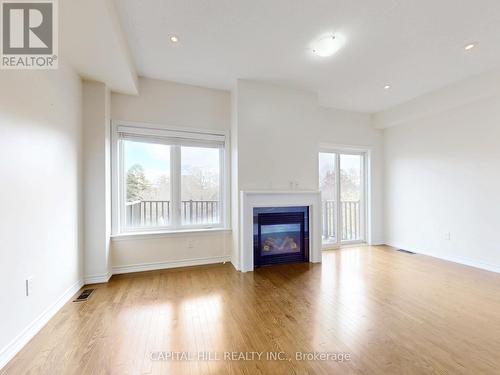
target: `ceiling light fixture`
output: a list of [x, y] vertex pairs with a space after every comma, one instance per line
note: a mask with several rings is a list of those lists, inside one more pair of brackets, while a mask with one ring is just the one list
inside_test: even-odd
[[469, 43], [464, 46], [464, 48], [467, 52], [468, 51], [472, 49], [477, 46], [477, 43], [475, 42], [473, 43]]
[[345, 40], [341, 35], [337, 34], [333, 35], [334, 34], [329, 34], [321, 37], [315, 41], [312, 45], [312, 52], [316, 55], [322, 57], [327, 57], [332, 55], [338, 51], [344, 44]]
[[392, 87], [389, 85], [385, 85], [384, 88], [386, 90], [388, 90]]
[[172, 43], [178, 43], [179, 41], [179, 37], [175, 35], [171, 35], [173, 36], [169, 36], [171, 37], [169, 38]]

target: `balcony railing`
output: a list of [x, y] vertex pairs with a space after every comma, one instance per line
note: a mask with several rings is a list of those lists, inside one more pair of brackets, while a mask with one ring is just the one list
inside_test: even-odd
[[197, 224], [208, 224], [219, 223], [220, 219], [219, 212], [219, 201], [196, 201], [191, 200], [187, 201], [181, 201], [181, 209], [182, 219], [184, 223]]
[[[127, 225], [133, 227], [144, 227], [165, 226], [170, 223], [171, 201], [147, 201], [139, 201], [127, 203], [126, 208], [126, 215]], [[220, 208], [219, 201], [181, 200], [181, 219], [184, 224], [215, 224], [220, 222]]]
[[[360, 217], [360, 200], [356, 201], [341, 201], [340, 212], [342, 220], [341, 231], [341, 241], [347, 241], [356, 240], [360, 239], [361, 230], [360, 227], [361, 222]], [[323, 237], [326, 239], [336, 239], [336, 223], [337, 219], [336, 216], [336, 202], [328, 200], [329, 201], [323, 201]]]
[[[171, 201], [137, 201], [126, 204], [126, 215], [127, 225], [133, 227], [165, 226], [170, 223]], [[216, 224], [220, 222], [220, 205], [219, 201], [186, 200], [181, 202], [181, 219], [184, 224]], [[357, 240], [361, 238], [360, 219], [360, 201], [342, 201], [340, 206], [342, 219], [341, 232], [341, 241]], [[336, 239], [336, 201], [323, 201], [323, 237], [326, 239]]]

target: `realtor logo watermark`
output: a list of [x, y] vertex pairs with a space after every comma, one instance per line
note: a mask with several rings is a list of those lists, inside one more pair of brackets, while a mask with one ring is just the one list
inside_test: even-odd
[[0, 0], [1, 40], [0, 68], [5, 69], [58, 69], [58, 25], [57, 0]]

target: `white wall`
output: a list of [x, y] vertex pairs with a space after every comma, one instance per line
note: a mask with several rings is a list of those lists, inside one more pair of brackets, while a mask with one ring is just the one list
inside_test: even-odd
[[83, 81], [83, 110], [84, 170], [84, 224], [85, 272], [84, 279], [86, 284], [108, 281], [111, 275], [110, 242], [111, 226], [111, 201], [110, 192], [111, 188], [110, 177], [110, 92], [104, 83]]
[[146, 235], [141, 238], [122, 238], [113, 240], [113, 273], [123, 273], [168, 268], [225, 262], [229, 261], [231, 250], [231, 231], [216, 231], [214, 232], [189, 232], [189, 233]]
[[469, 77], [461, 81], [456, 82], [440, 89], [428, 93], [384, 111], [372, 115], [372, 122], [375, 127], [381, 129], [399, 125], [403, 125], [412, 121], [421, 120], [434, 114], [450, 110], [500, 94], [500, 67], [478, 75]]
[[[382, 131], [372, 128], [370, 116], [362, 114], [320, 107], [315, 94], [253, 81], [239, 80], [234, 95], [237, 113], [233, 123], [233, 132], [237, 127], [237, 159], [238, 167], [237, 188], [233, 186], [233, 191], [250, 190], [290, 190], [290, 182], [297, 183], [296, 190], [315, 190], [319, 189], [318, 164], [318, 155], [321, 144], [359, 146], [371, 149], [372, 173], [372, 219], [373, 227], [369, 236], [373, 244], [383, 242], [382, 185], [383, 178], [382, 173]], [[239, 260], [233, 259], [236, 267]], [[234, 206], [233, 215], [237, 214]]]
[[[81, 79], [62, 62], [58, 71], [0, 71], [0, 208], [0, 280], [1, 288], [0, 329], [0, 368], [23, 345], [51, 313], [80, 287], [82, 276], [82, 240], [81, 189], [82, 185], [81, 120]], [[25, 278], [34, 276], [34, 290], [31, 296], [25, 297]]]
[[231, 228], [232, 232], [231, 255], [231, 262], [238, 271], [240, 269], [239, 260], [240, 237], [239, 232], [239, 206], [240, 196], [239, 198], [238, 168], [239, 164], [238, 159], [238, 123], [237, 90], [233, 90], [231, 94]]
[[230, 128], [230, 94], [226, 91], [199, 87], [145, 78], [139, 78], [139, 96], [112, 94], [112, 119], [160, 124], [167, 126], [175, 126], [205, 129], [217, 129], [226, 130]]
[[[230, 94], [226, 91], [198, 87], [150, 79], [140, 78], [139, 83], [139, 96], [132, 96], [113, 93], [111, 97], [112, 120], [136, 121], [168, 126], [204, 129], [230, 130]], [[112, 246], [113, 272], [126, 272], [135, 270], [161, 268], [199, 263], [219, 262], [230, 258], [231, 246], [230, 241], [231, 233], [226, 230], [213, 233], [199, 234], [176, 234], [168, 236], [163, 235], [152, 238], [129, 238], [125, 240], [112, 240]]]
[[[497, 240], [500, 206], [500, 176], [498, 172], [500, 163], [500, 96], [496, 95], [452, 108], [442, 106], [447, 110], [430, 112], [423, 116], [416, 116], [400, 125], [385, 130], [386, 210], [386, 239], [388, 244], [405, 249], [488, 269], [500, 271], [500, 248]], [[471, 97], [469, 81], [462, 86], [455, 84], [453, 97]], [[449, 89], [445, 89], [440, 93], [432, 93], [434, 99], [448, 102]], [[427, 110], [425, 97], [412, 104], [412, 114], [419, 103]], [[395, 109], [392, 113], [402, 112]]]

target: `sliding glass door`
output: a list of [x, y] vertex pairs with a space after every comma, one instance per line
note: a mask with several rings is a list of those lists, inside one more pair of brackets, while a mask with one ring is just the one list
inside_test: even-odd
[[331, 245], [338, 243], [338, 227], [337, 223], [338, 219], [337, 210], [338, 182], [339, 171], [337, 167], [338, 165], [338, 158], [336, 153], [322, 153], [319, 154], [319, 182], [322, 198], [322, 240], [324, 244]]
[[362, 202], [364, 189], [363, 178], [363, 170], [364, 158], [362, 154], [340, 154], [340, 194], [341, 210], [340, 214], [341, 220], [341, 241], [360, 241], [364, 239], [363, 233], [364, 229]]
[[319, 152], [319, 184], [322, 196], [323, 245], [328, 246], [337, 245], [341, 243], [360, 242], [364, 240], [365, 225], [364, 202], [365, 183], [364, 179], [365, 157], [364, 153], [328, 152]]

